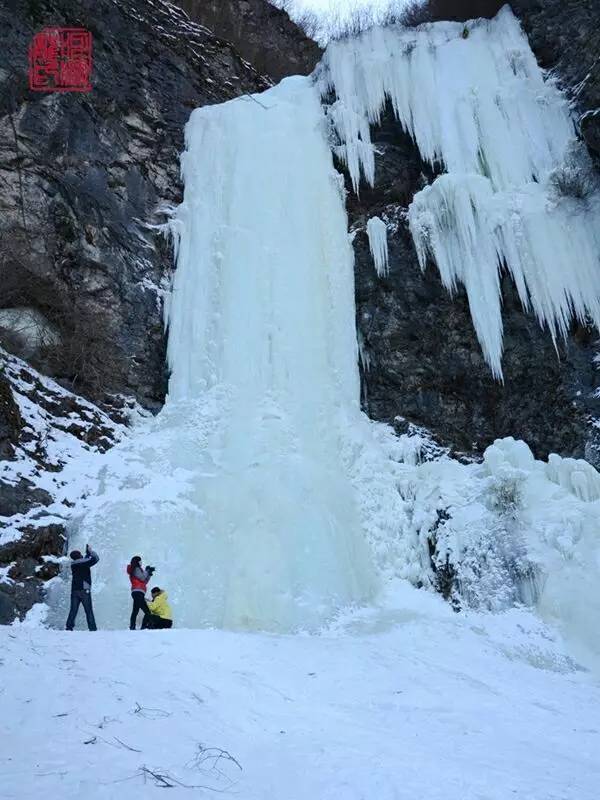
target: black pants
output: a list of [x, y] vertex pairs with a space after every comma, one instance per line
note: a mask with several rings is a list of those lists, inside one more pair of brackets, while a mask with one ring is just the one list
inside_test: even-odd
[[80, 605], [83, 605], [86, 616], [89, 631], [96, 631], [97, 629], [93, 611], [92, 600], [90, 590], [72, 590], [71, 595], [71, 602], [70, 609], [66, 624], [66, 629], [72, 631], [73, 629]]
[[142, 627], [150, 629], [167, 629], [172, 627], [172, 620], [166, 619], [154, 614], [149, 614], [149, 616], [145, 617]]
[[146, 627], [145, 623], [147, 618], [150, 614], [150, 611], [146, 602], [144, 594], [142, 591], [132, 591], [131, 594], [133, 601], [133, 606], [130, 621], [130, 630], [136, 630], [136, 624], [139, 611], [142, 610], [144, 614], [142, 625], [142, 628]]

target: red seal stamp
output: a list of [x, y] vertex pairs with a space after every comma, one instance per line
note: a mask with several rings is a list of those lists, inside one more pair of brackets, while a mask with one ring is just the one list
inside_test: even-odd
[[46, 28], [34, 35], [29, 50], [29, 85], [31, 90], [45, 92], [87, 92], [91, 90], [92, 52], [92, 37], [89, 31], [79, 28], [60, 28]]

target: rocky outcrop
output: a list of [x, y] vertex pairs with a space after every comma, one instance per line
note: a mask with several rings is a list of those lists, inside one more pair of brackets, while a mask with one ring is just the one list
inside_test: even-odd
[[57, 556], [62, 555], [66, 542], [66, 534], [64, 526], [57, 524], [34, 527], [24, 530], [20, 539], [0, 546], [0, 564], [9, 565], [4, 567], [0, 566], [0, 575], [4, 574], [0, 582], [0, 624], [9, 624], [16, 619], [23, 619], [34, 604], [42, 602], [44, 598], [44, 583], [58, 575], [60, 569]]
[[[97, 400], [107, 391], [131, 393], [150, 409], [161, 407], [166, 386], [162, 296], [172, 264], [171, 245], [153, 225], [165, 222], [164, 208], [180, 202], [179, 156], [183, 148], [183, 131], [191, 109], [266, 88], [265, 80], [228, 43], [190, 21], [183, 11], [161, 0], [146, 3], [135, 0], [30, 0], [7, 0], [0, 7], [0, 25], [11, 50], [3, 53], [0, 74], [0, 173], [3, 188], [0, 197], [0, 308], [28, 314], [33, 310], [46, 321], [53, 337], [39, 346], [30, 362], [77, 392]], [[88, 93], [36, 93], [28, 89], [27, 50], [34, 33], [45, 26], [82, 26], [92, 32], [94, 52], [93, 89]], [[18, 337], [10, 330], [0, 343], [18, 348]]]
[[14, 455], [20, 433], [22, 426], [22, 422], [19, 408], [14, 398], [10, 382], [1, 370], [0, 373], [0, 459], [11, 459]]
[[262, 74], [277, 82], [287, 76], [295, 74], [302, 75], [310, 74], [320, 59], [322, 52], [318, 45], [303, 34], [299, 27], [292, 22], [286, 13], [265, 0], [174, 0], [177, 4], [187, 12], [191, 19], [207, 27], [217, 35], [233, 43], [238, 52]]

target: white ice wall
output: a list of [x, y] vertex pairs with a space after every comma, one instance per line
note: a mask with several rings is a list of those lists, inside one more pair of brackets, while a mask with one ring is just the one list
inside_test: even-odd
[[[345, 427], [360, 414], [354, 307], [353, 252], [349, 241], [341, 180], [334, 170], [318, 93], [308, 78], [293, 78], [262, 94], [195, 110], [186, 128], [186, 151], [181, 164], [186, 193], [173, 221], [179, 237], [177, 265], [168, 309], [170, 382], [168, 401], [150, 434], [119, 454], [122, 490], [85, 519], [79, 535], [101, 544], [102, 559], [97, 568], [99, 615], [117, 626], [126, 606], [125, 563], [137, 553], [158, 568], [155, 579], [173, 598], [178, 625], [281, 630], [315, 629], [337, 609], [372, 597], [377, 581], [361, 520], [359, 504], [343, 461], [342, 440]], [[122, 583], [123, 597], [114, 591], [115, 580]]]

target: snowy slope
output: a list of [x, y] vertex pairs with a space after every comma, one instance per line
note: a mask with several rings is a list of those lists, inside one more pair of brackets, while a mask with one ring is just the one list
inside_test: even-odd
[[[596, 800], [600, 778], [600, 685], [585, 672], [577, 671], [548, 632], [527, 613], [514, 611], [501, 617], [457, 616], [441, 600], [410, 590], [394, 600], [394, 610], [377, 609], [349, 619], [336, 630], [317, 638], [201, 631], [63, 633], [20, 626], [1, 630], [0, 796], [5, 800], [33, 800], [42, 797], [115, 799], [163, 797], [163, 787], [172, 786], [169, 797], [213, 797], [219, 793], [244, 800], [470, 800]], [[127, 594], [122, 592], [123, 616], [127, 615]]]
[[70, 514], [69, 507], [86, 491], [85, 481], [77, 479], [84, 462], [93, 460], [126, 434], [126, 426], [113, 420], [109, 415], [90, 402], [64, 389], [54, 381], [40, 374], [25, 362], [0, 350], [0, 359], [4, 376], [8, 380], [19, 415], [19, 429], [12, 458], [0, 461], [0, 482], [13, 485], [28, 480], [30, 490], [37, 489], [48, 493], [51, 502], [42, 509], [37, 505], [27, 512], [0, 518], [0, 543], [18, 538], [20, 529], [26, 525], [36, 526], [65, 521]]

